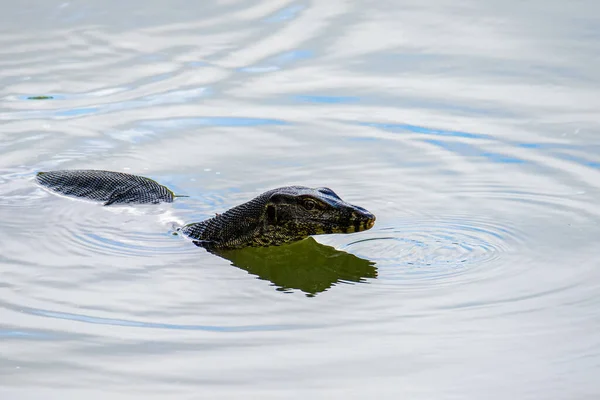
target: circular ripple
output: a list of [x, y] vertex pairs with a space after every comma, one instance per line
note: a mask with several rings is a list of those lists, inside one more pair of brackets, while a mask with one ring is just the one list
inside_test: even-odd
[[105, 207], [97, 203], [55, 195], [31, 184], [30, 192], [39, 193], [36, 212], [7, 214], [3, 224], [13, 228], [20, 227], [20, 229], [44, 238], [38, 244], [53, 254], [60, 252], [84, 257], [95, 256], [107, 256], [154, 257], [159, 255], [178, 254], [188, 251], [194, 251], [195, 247], [173, 235], [174, 228], [185, 222], [175, 215], [172, 204]]
[[194, 246], [190, 246], [182, 240], [178, 240], [172, 233], [171, 227], [180, 223], [167, 207], [137, 206], [139, 207], [117, 207], [110, 209], [100, 207], [92, 213], [74, 215], [67, 217], [63, 214], [60, 219], [67, 219], [62, 228], [62, 236], [69, 241], [69, 245], [75, 253], [88, 254], [146, 257], [153, 257], [158, 255], [175, 254], [194, 251]]
[[108, 230], [104, 231], [93, 231], [88, 228], [71, 232], [71, 238], [74, 246], [79, 246], [79, 251], [83, 250], [100, 254], [124, 255], [129, 256], [142, 256], [151, 257], [160, 254], [179, 254], [184, 250], [180, 243], [173, 240], [166, 234], [155, 234], [144, 232], [112, 232]]
[[[450, 217], [442, 219], [410, 219], [394, 226], [364, 233], [361, 239], [340, 247], [359, 256], [376, 262], [380, 273], [378, 281], [386, 283], [407, 284], [414, 285], [415, 281], [443, 284], [455, 281], [459, 276], [469, 273], [475, 278], [475, 271], [484, 271], [487, 276], [499, 265], [498, 261], [503, 255], [508, 254], [519, 245], [521, 236], [513, 229], [501, 226], [495, 221], [476, 220], [459, 217]], [[466, 279], [461, 276], [461, 283]]]

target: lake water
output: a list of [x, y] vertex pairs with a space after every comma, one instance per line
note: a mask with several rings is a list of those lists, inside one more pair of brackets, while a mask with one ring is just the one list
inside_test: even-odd
[[[228, 0], [210, 2], [36, 1], [3, 5], [0, 20], [0, 391], [1, 399], [205, 398], [492, 399], [600, 399], [600, 3], [592, 1], [342, 1], [286, 1]], [[202, 220], [273, 188], [292, 184], [330, 187], [348, 202], [367, 208], [378, 217], [374, 229], [356, 234], [320, 236], [288, 246], [239, 252], [222, 259], [173, 234], [178, 225]], [[32, 181], [36, 171], [81, 168], [105, 169], [145, 175], [189, 197], [155, 207], [108, 208], [49, 194]]]

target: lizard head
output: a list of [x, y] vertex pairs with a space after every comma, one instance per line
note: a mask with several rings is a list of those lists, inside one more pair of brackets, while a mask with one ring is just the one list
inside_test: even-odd
[[291, 186], [275, 189], [269, 192], [263, 215], [264, 226], [257, 240], [262, 241], [261, 235], [268, 244], [276, 244], [299, 240], [312, 235], [339, 233], [350, 233], [364, 231], [372, 228], [375, 222], [375, 216], [365, 209], [345, 202], [331, 189], [323, 187], [315, 189], [301, 186]]

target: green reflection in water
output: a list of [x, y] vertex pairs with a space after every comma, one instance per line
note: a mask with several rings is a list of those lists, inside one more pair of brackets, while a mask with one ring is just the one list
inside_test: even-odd
[[310, 297], [326, 290], [339, 282], [365, 282], [367, 278], [377, 278], [377, 270], [374, 262], [360, 258], [352, 254], [319, 243], [311, 237], [292, 244], [272, 247], [252, 248], [247, 248], [236, 250], [225, 250], [213, 251], [213, 253], [232, 262], [232, 265], [273, 283], [279, 291], [300, 290]]

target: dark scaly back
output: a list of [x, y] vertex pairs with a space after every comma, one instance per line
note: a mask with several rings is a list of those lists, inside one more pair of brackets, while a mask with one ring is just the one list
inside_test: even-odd
[[105, 205], [134, 203], [138, 204], [168, 202], [173, 202], [174, 194], [166, 187], [149, 178], [125, 173], [99, 170], [61, 170], [59, 171], [39, 172], [36, 177], [37, 182], [42, 186], [54, 192], [67, 196], [103, 202]]
[[267, 192], [250, 201], [235, 207], [225, 212], [214, 217], [201, 222], [188, 224], [181, 228], [181, 232], [185, 235], [194, 240], [197, 245], [208, 248], [235, 248], [244, 246], [246, 243], [251, 241], [263, 222], [266, 205], [270, 196], [270, 192]]
[[321, 234], [358, 232], [369, 229], [374, 225], [375, 215], [362, 208], [345, 202], [330, 189], [326, 188], [315, 189], [301, 186], [289, 186], [268, 191], [249, 201], [205, 221], [189, 224], [181, 228], [181, 232], [192, 239], [197, 245], [210, 249], [229, 249], [250, 246], [268, 246], [294, 242], [313, 235]]

